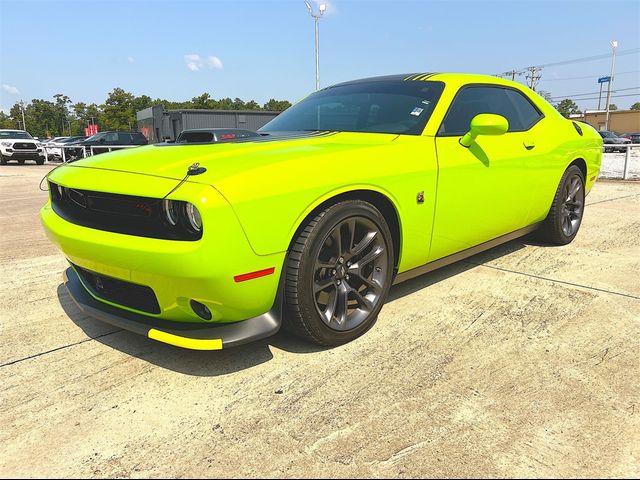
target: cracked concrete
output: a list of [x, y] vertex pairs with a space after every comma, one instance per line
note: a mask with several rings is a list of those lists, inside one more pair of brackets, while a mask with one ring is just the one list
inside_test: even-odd
[[538, 245], [531, 237], [516, 241], [393, 288], [376, 326], [360, 340], [338, 348], [323, 351], [282, 334], [261, 342], [222, 352], [192, 352], [160, 344], [81, 316], [59, 283], [66, 259], [47, 241], [36, 215], [46, 196], [36, 188], [47, 166], [1, 166], [0, 171], [0, 247], [0, 477], [438, 477], [640, 477], [640, 421], [638, 416], [640, 360], [640, 183], [598, 182], [590, 196], [582, 229], [573, 244], [562, 248]]

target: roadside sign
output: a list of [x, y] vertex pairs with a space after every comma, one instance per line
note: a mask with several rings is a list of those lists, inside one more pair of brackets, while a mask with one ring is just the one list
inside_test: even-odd
[[606, 77], [602, 77], [598, 78], [598, 83], [605, 83], [610, 82], [611, 78], [611, 76], [604, 76]]

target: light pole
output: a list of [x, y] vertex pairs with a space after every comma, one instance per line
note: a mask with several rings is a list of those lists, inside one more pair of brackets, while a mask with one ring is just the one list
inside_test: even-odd
[[612, 49], [612, 59], [611, 74], [610, 79], [608, 83], [608, 90], [606, 104], [606, 109], [605, 130], [609, 130], [610, 103], [613, 82], [614, 78], [615, 64], [615, 56], [616, 50], [618, 46], [618, 42], [614, 40], [610, 42]]
[[26, 131], [26, 127], [24, 111], [24, 103], [21, 99], [20, 103], [20, 107], [21, 107], [23, 130]]
[[315, 26], [315, 49], [316, 71], [316, 91], [319, 90], [319, 38], [318, 21], [323, 15], [326, 10], [326, 4], [319, 4], [319, 14], [315, 13], [314, 12], [309, 2], [305, 0], [305, 3], [310, 14], [314, 18]]

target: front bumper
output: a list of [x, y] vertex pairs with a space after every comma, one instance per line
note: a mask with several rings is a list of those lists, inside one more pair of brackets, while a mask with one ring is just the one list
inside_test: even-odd
[[4, 157], [8, 160], [36, 160], [44, 158], [45, 154], [41, 149], [40, 151], [34, 150], [21, 150], [3, 149], [1, 152]]
[[217, 350], [233, 347], [272, 336], [279, 331], [281, 324], [281, 303], [279, 294], [273, 308], [264, 314], [240, 322], [228, 324], [211, 324], [175, 322], [160, 319], [123, 310], [98, 301], [86, 289], [74, 269], [70, 266], [63, 274], [63, 280], [70, 296], [77, 306], [85, 315], [161, 342], [184, 348], [199, 350]]

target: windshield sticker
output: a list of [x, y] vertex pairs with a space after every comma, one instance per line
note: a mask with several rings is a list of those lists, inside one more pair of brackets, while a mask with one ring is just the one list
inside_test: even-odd
[[424, 110], [423, 108], [415, 107], [410, 113], [410, 114], [415, 116], [419, 116]]

